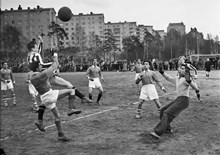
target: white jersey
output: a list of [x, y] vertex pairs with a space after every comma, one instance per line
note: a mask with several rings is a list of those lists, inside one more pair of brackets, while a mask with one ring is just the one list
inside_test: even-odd
[[48, 68], [52, 63], [53, 62], [45, 63], [44, 63], [40, 54], [41, 53], [34, 52], [30, 52], [28, 55], [27, 61], [28, 59], [28, 64], [30, 64], [34, 62], [37, 62], [42, 65], [43, 68]]

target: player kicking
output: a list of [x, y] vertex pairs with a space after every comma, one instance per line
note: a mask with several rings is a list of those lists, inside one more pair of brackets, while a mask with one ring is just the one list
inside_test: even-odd
[[175, 77], [170, 76], [163, 71], [162, 67], [159, 68], [159, 71], [166, 80], [171, 82], [175, 85], [177, 93], [177, 97], [175, 100], [161, 108], [160, 111], [160, 121], [156, 126], [154, 129], [154, 132], [151, 132], [150, 135], [155, 138], [158, 139], [159, 139], [162, 134], [165, 133], [169, 132], [173, 132], [171, 128], [170, 124], [175, 117], [177, 116], [185, 109], [189, 106], [189, 88], [191, 87], [196, 90], [198, 99], [200, 99], [199, 90], [197, 85], [192, 79], [189, 75], [189, 69], [185, 69], [187, 68], [187, 65], [182, 64], [182, 65], [178, 70], [178, 75], [179, 76]]
[[[29, 65], [34, 62], [37, 62], [41, 64], [43, 69], [45, 69], [49, 67], [52, 63], [44, 63], [42, 60], [40, 53], [41, 53], [43, 40], [41, 36], [39, 34], [38, 36], [38, 43], [36, 44], [37, 43], [32, 40], [30, 43], [28, 43], [27, 47], [30, 52], [29, 51], [28, 59]], [[71, 88], [75, 88], [70, 82], [58, 76], [57, 75], [57, 70], [54, 71], [54, 77], [53, 75], [50, 79], [50, 83], [53, 85], [59, 86], [71, 89]], [[80, 98], [82, 103], [91, 103], [93, 102], [89, 99], [77, 89], [75, 89], [75, 95], [79, 97]]]
[[97, 59], [94, 59], [93, 61], [93, 65], [88, 68], [87, 71], [86, 75], [89, 80], [89, 99], [93, 100], [92, 99], [92, 90], [96, 88], [99, 90], [98, 98], [97, 99], [96, 103], [99, 105], [101, 105], [100, 100], [102, 96], [103, 92], [103, 88], [101, 83], [100, 80], [100, 78], [103, 82], [104, 80], [104, 79], [101, 74], [101, 70], [100, 67], [97, 66]]
[[60, 118], [60, 114], [58, 109], [56, 105], [57, 100], [61, 99], [67, 96], [68, 96], [69, 104], [67, 115], [70, 116], [74, 114], [78, 114], [81, 113], [81, 110], [77, 110], [75, 107], [74, 103], [75, 99], [75, 89], [71, 89], [53, 90], [51, 89], [51, 85], [49, 80], [53, 75], [54, 71], [58, 68], [59, 65], [57, 55], [55, 52], [53, 59], [53, 62], [51, 66], [47, 69], [43, 70], [42, 65], [36, 62], [34, 62], [29, 66], [34, 73], [33, 74], [31, 78], [31, 82], [34, 86], [38, 92], [40, 96], [42, 102], [39, 107], [38, 118], [38, 122], [34, 123], [38, 128], [41, 131], [45, 131], [45, 128], [43, 124], [43, 116], [45, 108], [46, 107], [50, 109], [55, 117], [55, 122], [58, 132], [58, 140], [65, 141], [69, 141], [69, 138], [65, 137]]
[[154, 72], [149, 69], [150, 67], [149, 63], [147, 62], [145, 62], [144, 66], [144, 70], [138, 77], [136, 81], [136, 85], [137, 84], [141, 81], [142, 81], [142, 86], [140, 95], [139, 99], [139, 103], [138, 105], [136, 118], [138, 119], [142, 117], [141, 116], [142, 105], [144, 102], [145, 101], [152, 100], [154, 101], [156, 106], [159, 111], [161, 107], [161, 103], [160, 105], [158, 94], [155, 87], [154, 83], [156, 82], [159, 87], [165, 92], [166, 91], [162, 84], [159, 81], [155, 72]]
[[16, 105], [16, 99], [14, 90], [14, 86], [15, 82], [12, 72], [12, 70], [8, 68], [8, 66], [7, 62], [3, 62], [2, 65], [3, 67], [0, 72], [1, 80], [1, 90], [3, 95], [2, 96], [3, 102], [6, 108], [8, 106], [7, 99], [7, 90], [9, 90], [10, 91], [13, 104], [14, 105]]

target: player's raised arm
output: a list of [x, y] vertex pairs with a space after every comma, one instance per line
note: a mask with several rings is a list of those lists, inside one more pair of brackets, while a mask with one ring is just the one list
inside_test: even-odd
[[52, 64], [49, 68], [44, 70], [42, 73], [44, 73], [49, 77], [53, 76], [55, 70], [57, 70], [59, 66], [58, 57], [57, 53], [54, 53], [53, 59], [53, 63]]
[[172, 82], [172, 83], [176, 84], [176, 78], [171, 76], [164, 72], [162, 65], [160, 63], [159, 67], [159, 71], [164, 78], [168, 81]]

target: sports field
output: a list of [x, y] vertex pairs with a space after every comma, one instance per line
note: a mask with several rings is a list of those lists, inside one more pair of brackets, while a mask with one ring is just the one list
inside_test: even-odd
[[[174, 130], [174, 134], [165, 134], [158, 140], [151, 138], [148, 134], [159, 121], [159, 114], [153, 102], [144, 103], [142, 114], [143, 118], [138, 120], [134, 118], [137, 105], [132, 104], [138, 100], [137, 90], [134, 81], [135, 72], [102, 72], [105, 79], [103, 84], [104, 94], [101, 100], [103, 105], [99, 106], [95, 104], [82, 104], [77, 97], [77, 108], [82, 109], [82, 113], [78, 115], [68, 117], [66, 114], [68, 99], [66, 98], [58, 101], [57, 105], [60, 110], [64, 129], [67, 135], [72, 140], [68, 142], [61, 142], [57, 140], [57, 132], [52, 114], [48, 109], [45, 113], [44, 122], [47, 127], [45, 132], [41, 132], [36, 129], [34, 123], [37, 119], [37, 114], [31, 110], [31, 105], [26, 86], [24, 80], [25, 74], [14, 74], [16, 81], [15, 89], [17, 100], [17, 106], [12, 106], [9, 101], [9, 107], [4, 107], [1, 101], [1, 146], [8, 155], [85, 155], [154, 155], [220, 155], [220, 71], [211, 71], [210, 78], [206, 80], [204, 71], [199, 71], [197, 80], [196, 81], [199, 86], [203, 102], [199, 102], [194, 91], [190, 91], [190, 106], [178, 116], [171, 124]], [[76, 86], [81, 91], [88, 95], [88, 81], [85, 76], [85, 73], [61, 73], [62, 77], [68, 80]], [[156, 85], [160, 98], [161, 104], [164, 105], [172, 101], [176, 97], [175, 88], [172, 84], [168, 82], [157, 72], [159, 78], [167, 90], [165, 94]], [[94, 101], [97, 97], [98, 91], [94, 89], [93, 94]], [[176, 71], [166, 71], [171, 75], [176, 75]]]

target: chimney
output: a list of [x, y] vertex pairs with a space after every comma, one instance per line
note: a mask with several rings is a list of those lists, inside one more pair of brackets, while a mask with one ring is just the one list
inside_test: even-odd
[[31, 7], [26, 8], [29, 10], [30, 8]]
[[37, 5], [37, 9], [40, 9], [40, 7], [41, 6]]
[[13, 9], [14, 8], [11, 8], [11, 12]]
[[22, 10], [21, 4], [20, 6], [19, 4], [18, 10]]

